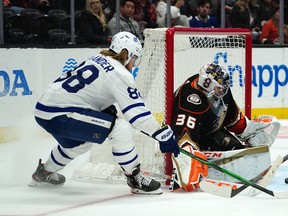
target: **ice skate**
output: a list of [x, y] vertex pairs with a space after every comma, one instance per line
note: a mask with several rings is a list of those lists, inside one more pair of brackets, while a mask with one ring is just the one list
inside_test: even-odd
[[131, 192], [135, 194], [144, 194], [157, 195], [162, 194], [161, 186], [160, 182], [157, 181], [149, 177], [145, 176], [140, 173], [140, 164], [133, 170], [132, 174], [125, 174], [127, 178], [127, 183], [131, 188]]
[[32, 177], [32, 181], [29, 185], [29, 186], [34, 187], [47, 185], [62, 186], [65, 182], [66, 181], [65, 176], [62, 175], [57, 173], [49, 172], [44, 169], [44, 164], [40, 163], [42, 162], [40, 158], [39, 163], [39, 164], [35, 172], [33, 173]]

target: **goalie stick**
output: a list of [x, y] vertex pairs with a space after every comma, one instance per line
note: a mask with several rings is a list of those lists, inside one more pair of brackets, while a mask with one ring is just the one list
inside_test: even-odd
[[[180, 152], [205, 164], [212, 167], [213, 168], [234, 178], [237, 179], [247, 186], [251, 186], [263, 192], [275, 197], [280, 198], [288, 198], [288, 192], [275, 192], [259, 185], [255, 184], [255, 183], [240, 176], [232, 172], [221, 167], [214, 163], [207, 160], [205, 160], [185, 150], [180, 148]], [[230, 187], [222, 187], [225, 189], [230, 189]], [[212, 183], [211, 186], [213, 185]]]

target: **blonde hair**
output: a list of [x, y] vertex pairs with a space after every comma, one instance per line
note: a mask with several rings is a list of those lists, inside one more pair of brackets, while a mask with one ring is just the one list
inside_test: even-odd
[[91, 7], [91, 1], [93, 0], [86, 0], [86, 10], [90, 12], [99, 19], [100, 23], [102, 24], [103, 30], [105, 30], [107, 26], [105, 14], [103, 12], [102, 8], [102, 4], [100, 0], [97, 0], [95, 1], [99, 1], [101, 6], [99, 12], [100, 13], [97, 13], [93, 12], [93, 11]]
[[128, 60], [125, 57], [128, 52], [126, 49], [124, 49], [118, 54], [111, 50], [103, 50], [99, 53], [105, 56], [108, 56], [120, 62], [124, 65], [126, 60]]
[[271, 17], [271, 19], [274, 25], [278, 28], [279, 28], [279, 19], [274, 15], [278, 12], [275, 12]]

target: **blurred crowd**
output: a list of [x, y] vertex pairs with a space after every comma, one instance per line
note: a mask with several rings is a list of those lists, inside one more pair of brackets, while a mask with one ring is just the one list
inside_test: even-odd
[[[223, 27], [223, 22], [221, 26], [221, 0], [171, 0], [170, 14], [167, 14], [167, 4], [166, 0], [120, 0], [120, 24], [119, 29], [116, 28], [117, 19], [116, 12], [116, 0], [75, 0], [74, 11], [75, 9], [75, 40], [76, 44], [109, 44], [111, 37], [119, 31], [128, 31], [134, 34], [144, 43], [144, 37], [143, 32], [145, 28], [160, 28], [169, 26], [181, 26], [189, 28], [216, 28]], [[34, 44], [68, 44], [71, 40], [71, 27], [70, 0], [3, 0], [4, 43], [16, 44], [23, 43]], [[254, 44], [279, 44], [279, 21], [280, 15], [279, 4], [279, 0], [225, 0], [225, 28], [247, 28], [251, 30]], [[288, 45], [288, 0], [284, 0], [284, 14], [283, 33], [284, 43]]]

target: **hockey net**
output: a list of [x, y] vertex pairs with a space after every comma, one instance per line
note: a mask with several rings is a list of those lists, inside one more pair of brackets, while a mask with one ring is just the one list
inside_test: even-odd
[[[145, 42], [143, 51], [143, 55], [136, 79], [136, 84], [141, 93], [146, 105], [157, 119], [159, 123], [165, 122], [169, 124], [171, 121], [173, 109], [173, 93], [187, 78], [197, 73], [202, 66], [213, 61], [221, 63], [229, 72], [230, 78], [231, 89], [236, 100], [239, 106], [249, 118], [251, 114], [251, 55], [252, 45], [250, 31], [243, 29], [210, 29], [174, 28], [145, 29]], [[97, 181], [102, 180], [112, 182], [116, 182], [125, 180], [123, 173], [118, 164], [115, 163], [112, 157], [110, 144], [107, 142], [100, 145], [95, 144], [91, 152], [90, 160], [75, 170], [73, 177], [78, 180], [87, 181]], [[167, 176], [171, 174], [172, 168], [170, 155], [164, 155], [159, 151], [159, 147], [157, 142], [135, 130], [134, 140], [139, 156], [142, 171], [160, 180], [165, 180]]]

